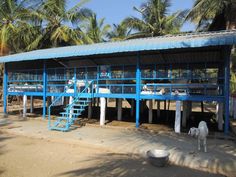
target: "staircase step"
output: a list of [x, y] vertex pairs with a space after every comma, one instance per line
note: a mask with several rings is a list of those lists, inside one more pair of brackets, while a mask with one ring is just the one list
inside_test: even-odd
[[91, 102], [91, 100], [78, 100], [77, 103], [82, 103], [80, 102], [87, 103]]
[[[74, 97], [74, 101], [72, 104], [68, 104], [64, 110], [65, 111], [60, 113], [61, 116], [57, 117], [55, 123], [54, 121], [54, 126], [50, 127], [51, 130], [67, 131], [69, 130], [71, 125], [73, 125], [76, 120], [78, 120], [78, 116], [82, 115], [81, 114], [89, 104], [90, 103], [91, 103], [92, 94], [91, 93], [91, 97], [85, 97], [81, 98], [79, 93], [78, 95]], [[88, 86], [85, 87], [88, 88]]]
[[77, 115], [78, 116], [82, 114], [78, 112], [79, 113], [72, 113], [62, 112], [59, 114], [64, 115]]
[[83, 105], [79, 104], [74, 104], [74, 107], [87, 107], [89, 105], [87, 104], [81, 104]]
[[52, 130], [65, 131], [66, 131], [70, 130], [65, 127], [59, 127], [55, 126], [50, 128]]
[[[77, 111], [82, 111], [86, 109], [81, 108], [72, 108], [72, 110]], [[67, 109], [68, 108], [64, 108], [65, 112]]]
[[[87, 107], [89, 105], [87, 104], [73, 104], [74, 107]], [[65, 107], [65, 109], [66, 109], [66, 108]]]
[[65, 120], [69, 119], [74, 120], [78, 118], [71, 118], [65, 117], [61, 116], [63, 117], [57, 117], [57, 122], [58, 120], [62, 121], [60, 120]]

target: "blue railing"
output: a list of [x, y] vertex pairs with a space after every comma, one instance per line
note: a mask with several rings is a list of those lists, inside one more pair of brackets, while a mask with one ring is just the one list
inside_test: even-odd
[[[75, 119], [76, 114], [70, 114], [70, 112], [73, 108], [76, 103], [78, 103], [79, 99], [81, 99], [82, 94], [87, 93], [91, 94], [90, 98], [93, 98], [94, 97], [94, 93], [93, 88], [94, 81], [93, 80], [89, 82], [86, 82], [86, 86], [85, 87], [79, 94], [75, 96], [71, 104], [68, 104], [66, 108], [66, 115], [69, 116], [73, 116], [70, 118], [71, 117], [67, 117], [66, 129], [68, 130], [70, 125], [73, 124], [73, 123]], [[86, 98], [88, 102], [89, 97], [86, 97]]]
[[69, 84], [64, 88], [64, 92], [59, 95], [51, 104], [48, 108], [48, 125], [50, 129], [51, 123], [51, 110], [52, 106], [54, 106], [65, 94], [68, 90], [69, 89], [73, 86], [75, 85], [73, 84]]
[[141, 90], [142, 90], [141, 94], [148, 94], [167, 95], [176, 95], [174, 96], [181, 95], [189, 95], [193, 96], [195, 95], [214, 96], [223, 96], [223, 91], [224, 86], [221, 84], [216, 84], [196, 83], [183, 84], [167, 83], [161, 83], [163, 84], [157, 83], [147, 83], [141, 85]]
[[[213, 65], [214, 69], [208, 68], [206, 63], [202, 63], [200, 68], [195, 68], [189, 64], [181, 65], [180, 68], [175, 68], [173, 64], [159, 65], [141, 65], [141, 78], [139, 78], [142, 83], [147, 83], [146, 86], [153, 89], [148, 89], [158, 94], [158, 88], [165, 88], [167, 94], [169, 94], [176, 90], [184, 90], [189, 95], [202, 95], [206, 96], [213, 93], [212, 90], [218, 90], [218, 94], [214, 94], [211, 96], [222, 96], [224, 92], [224, 77], [218, 72], [220, 66]], [[51, 95], [56, 95], [63, 94], [63, 92], [67, 82], [73, 78], [77, 81], [88, 81], [94, 80], [97, 84], [97, 93], [99, 94], [98, 88], [105, 88], [110, 91], [111, 94], [136, 94], [136, 65], [129, 65], [127, 66], [122, 65], [118, 66], [110, 66], [107, 71], [109, 74], [101, 76], [100, 66], [93, 67], [73, 68], [47, 68], [47, 92]], [[32, 70], [32, 77], [30, 71], [15, 71], [16, 76], [9, 77], [9, 85], [14, 83], [15, 87], [23, 87], [24, 83], [28, 83], [30, 85], [42, 84], [42, 80], [38, 80], [38, 82], [34, 79], [42, 77], [42, 70]], [[81, 92], [83, 86], [79, 91], [77, 86], [74, 85], [75, 94]], [[177, 84], [175, 84], [182, 80], [188, 80], [189, 82], [185, 84]], [[35, 89], [36, 92], [40, 92], [39, 85]], [[143, 90], [144, 85], [140, 85], [142, 93]], [[14, 75], [14, 71], [12, 71], [10, 75]], [[66, 95], [72, 95], [71, 93]]]

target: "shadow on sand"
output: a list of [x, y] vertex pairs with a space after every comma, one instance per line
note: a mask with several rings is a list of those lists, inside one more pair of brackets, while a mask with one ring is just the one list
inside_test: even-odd
[[158, 177], [156, 176], [165, 177], [203, 177], [201, 176], [207, 177], [220, 176], [222, 175], [217, 175], [204, 172], [197, 170], [193, 170], [188, 168], [175, 166], [173, 165], [169, 165], [165, 167], [160, 168], [150, 165], [146, 159], [135, 156], [126, 155], [122, 154], [117, 154], [112, 153], [108, 154], [104, 154], [97, 156], [91, 157], [90, 159], [83, 161], [78, 161], [78, 168], [82, 164], [87, 167], [83, 168], [79, 168], [74, 170], [55, 175], [56, 176], [67, 176], [71, 177], [80, 176], [87, 176], [106, 177], [110, 177], [114, 176], [121, 177], [139, 177], [137, 176], [143, 177], [147, 176], [148, 177]]

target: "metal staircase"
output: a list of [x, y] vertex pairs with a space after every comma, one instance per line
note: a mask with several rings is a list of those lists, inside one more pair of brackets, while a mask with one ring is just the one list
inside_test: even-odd
[[[60, 116], [55, 119], [57, 120], [52, 123], [51, 118], [51, 108], [60, 98], [64, 96], [68, 89], [72, 87], [70, 86], [68, 86], [60, 96], [58, 96], [56, 100], [49, 106], [48, 117], [48, 126], [50, 130], [69, 131], [71, 126], [73, 125], [78, 118], [86, 108], [89, 104], [90, 101], [91, 103], [91, 99], [93, 96], [93, 88], [91, 87], [93, 83], [93, 81], [91, 82], [86, 84], [85, 88], [79, 93], [78, 94], [74, 94], [73, 101], [64, 108], [64, 111], [60, 113]], [[82, 97], [83, 93], [84, 94], [88, 95], [86, 97]]]

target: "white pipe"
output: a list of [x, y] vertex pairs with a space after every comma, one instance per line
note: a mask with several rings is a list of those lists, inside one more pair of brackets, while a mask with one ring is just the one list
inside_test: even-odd
[[26, 117], [27, 109], [27, 97], [25, 94], [23, 97], [23, 117], [25, 118]]
[[152, 123], [153, 121], [153, 110], [152, 112], [153, 106], [153, 101], [151, 100], [149, 100], [149, 123]]
[[101, 97], [100, 100], [100, 126], [106, 125], [105, 124], [105, 120], [106, 108], [105, 110], [106, 106], [106, 99], [103, 97]]
[[34, 99], [32, 95], [30, 98], [30, 113], [33, 113], [34, 107]]
[[[74, 113], [73, 107], [71, 107], [69, 118], [72, 118], [72, 114]], [[73, 100], [73, 97], [71, 95], [69, 98], [69, 104], [72, 104]]]
[[118, 115], [117, 116], [119, 121], [123, 120], [122, 119], [122, 99], [118, 99]]
[[217, 103], [216, 108], [216, 119], [218, 123], [218, 128], [219, 130], [223, 130], [223, 104], [221, 103]]
[[63, 95], [62, 100], [62, 105], [64, 105], [64, 100], [65, 102], [64, 98], [65, 99]]
[[176, 101], [176, 107], [175, 122], [175, 131], [176, 133], [180, 133], [180, 129], [181, 115], [181, 101]]

